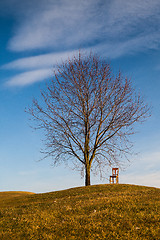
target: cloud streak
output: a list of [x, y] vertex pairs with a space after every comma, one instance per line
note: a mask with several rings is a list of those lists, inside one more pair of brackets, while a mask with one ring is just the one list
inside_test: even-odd
[[40, 70], [36, 70], [24, 72], [16, 75], [10, 79], [6, 82], [6, 85], [10, 87], [17, 87], [15, 86], [23, 87], [27, 85], [30, 85], [37, 82], [41, 81], [50, 77], [51, 77], [52, 71], [51, 73], [51, 69], [38, 69]]
[[[24, 58], [19, 59], [11, 62], [0, 67], [5, 70], [9, 69], [14, 70], [12, 69], [19, 70], [26, 70], [40, 68], [47, 68], [45, 67], [51, 68], [56, 65], [62, 63], [62, 62], [67, 60], [77, 54], [79, 50], [75, 50], [71, 51], [61, 52], [55, 53], [43, 54], [35, 56]], [[83, 49], [82, 50], [83, 52]]]
[[[38, 7], [33, 13], [31, 4], [27, 6], [25, 15], [18, 25], [15, 29], [15, 33], [8, 43], [8, 48], [13, 51], [22, 51], [38, 49], [46, 49], [50, 48], [54, 50], [57, 49], [80, 48], [91, 45], [93, 47], [99, 44], [110, 43], [114, 44], [128, 40], [132, 40], [136, 36], [137, 38], [142, 35], [147, 39], [155, 30], [155, 24], [160, 23], [159, 11], [160, 7], [160, 2], [156, 0], [152, 2], [149, 0], [136, 0], [134, 1], [130, 0], [126, 1], [122, 0], [105, 1], [100, 0], [76, 1], [72, 0], [68, 1], [64, 0], [60, 1], [49, 1], [51, 0], [43, 1], [41, 0]], [[144, 39], [141, 40], [145, 43]], [[159, 38], [160, 33], [157, 37]]]
[[[140, 52], [144, 52], [151, 49], [160, 49], [160, 32], [156, 30], [160, 23], [160, 4], [159, 0], [152, 1], [148, 0], [127, 0], [129, 1], [121, 0], [83, 0], [79, 1], [55, 0], [35, 0], [26, 2], [18, 0], [11, 0], [9, 5], [8, 1], [1, 0], [0, 7], [6, 13], [9, 6], [8, 14], [13, 15], [16, 19], [16, 23], [13, 36], [9, 39], [8, 46], [8, 50], [18, 52], [27, 51], [33, 55], [33, 51], [46, 51], [49, 53], [43, 54], [39, 54], [32, 56], [15, 60], [2, 66], [1, 69], [24, 71], [26, 72], [18, 74], [7, 82], [8, 86], [19, 85], [27, 85], [27, 75], [32, 78], [28, 79], [28, 84], [34, 83], [45, 78], [46, 69], [51, 69], [58, 63], [65, 60], [77, 52], [77, 49], [91, 49], [101, 55], [112, 59], [120, 57], [124, 55], [133, 54]], [[43, 72], [42, 77], [37, 75], [41, 68]], [[23, 81], [17, 80], [23, 77]], [[0, 10], [0, 14], [2, 15], [2, 10]], [[31, 73], [34, 75], [31, 77]]]
[[10, 50], [19, 51], [38, 49], [46, 48], [50, 47], [54, 49], [60, 46], [69, 47], [74, 47], [81, 42], [81, 43], [85, 43], [87, 39], [92, 39], [93, 35], [92, 32], [98, 32], [94, 30], [97, 24], [96, 20], [92, 21], [88, 21], [88, 17], [92, 15], [90, 12], [95, 11], [94, 8], [96, 4], [91, 1], [92, 0], [87, 1], [81, 0], [83, 1], [76, 2], [72, 0], [68, 1], [63, 0], [62, 2], [56, 1], [47, 1], [39, 1], [42, 3], [40, 5], [44, 4], [45, 7], [43, 9], [40, 7], [32, 13], [29, 9], [27, 10], [28, 14], [15, 30], [15, 34], [9, 42], [8, 46]]
[[[76, 51], [72, 50], [74, 51], [61, 52], [57, 53], [43, 54], [41, 55], [24, 58], [19, 59], [11, 62], [2, 66], [1, 66], [0, 70], [5, 70], [26, 71], [17, 74], [13, 77], [9, 79], [8, 80], [6, 84], [7, 86], [11, 87], [20, 86], [20, 87], [33, 84], [34, 83], [39, 82], [50, 77], [50, 79], [53, 75], [54, 70], [56, 70], [56, 66], [78, 54], [79, 50]], [[83, 51], [86, 53], [87, 51], [88, 50]]]

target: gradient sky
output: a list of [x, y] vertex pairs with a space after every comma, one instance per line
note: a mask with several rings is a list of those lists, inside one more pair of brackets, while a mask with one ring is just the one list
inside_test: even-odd
[[[33, 97], [39, 98], [40, 89], [44, 87], [45, 80], [51, 78], [56, 64], [72, 56], [80, 49], [95, 52], [109, 61], [115, 73], [120, 69], [125, 76], [131, 77], [134, 85], [141, 93], [152, 107], [152, 117], [142, 125], [136, 127], [137, 133], [132, 139], [134, 143], [134, 151], [139, 153], [126, 164], [126, 169], [120, 171], [120, 182], [141, 185], [160, 187], [160, 0], [154, 0], [49, 0], [30, 0], [26, 1], [16, 0], [0, 0], [0, 7], [0, 191], [19, 190], [38, 192], [44, 192], [64, 189], [84, 185], [84, 181], [78, 173], [64, 166], [52, 167], [50, 160], [37, 161], [42, 157], [40, 151], [43, 146], [42, 142], [43, 132], [35, 132], [30, 127], [29, 117], [24, 111], [27, 106], [31, 105]], [[92, 184], [107, 183], [111, 170], [109, 168], [104, 180], [100, 182], [99, 177], [92, 176]]]

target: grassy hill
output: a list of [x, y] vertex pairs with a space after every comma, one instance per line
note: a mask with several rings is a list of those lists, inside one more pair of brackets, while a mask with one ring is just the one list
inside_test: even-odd
[[34, 239], [32, 240], [51, 239], [106, 239], [139, 240], [141, 239], [156, 240], [160, 239], [160, 189], [130, 185], [110, 185], [97, 185], [86, 187], [75, 188], [61, 191], [41, 194], [31, 194], [23, 192], [0, 192], [0, 239], [3, 240], [12, 239], [23, 240]]
[[7, 191], [5, 192], [0, 192], [0, 206], [2, 206], [3, 202], [5, 205], [6, 201], [9, 202], [7, 201], [12, 201], [16, 200], [13, 198], [17, 198], [27, 196], [31, 194], [35, 194], [30, 192], [27, 192], [23, 191], [25, 192], [19, 191]]

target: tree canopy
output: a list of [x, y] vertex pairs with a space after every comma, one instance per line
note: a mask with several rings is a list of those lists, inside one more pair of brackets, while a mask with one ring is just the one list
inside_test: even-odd
[[87, 55], [80, 53], [58, 66], [53, 78], [46, 84], [46, 88], [41, 91], [42, 100], [40, 103], [34, 99], [32, 106], [27, 110], [37, 122], [37, 128], [44, 129], [45, 133], [45, 157], [52, 157], [54, 164], [68, 161], [72, 161], [76, 167], [81, 168], [82, 172], [85, 170], [85, 185], [90, 185], [90, 170], [101, 172], [105, 166], [110, 166], [115, 164], [119, 166], [122, 158], [127, 158], [127, 155], [131, 152], [130, 135], [134, 134], [134, 129], [135, 123], [142, 122], [150, 115], [148, 105], [144, 103], [143, 99], [137, 91], [133, 88], [131, 80], [123, 76], [120, 71], [115, 77], [113, 74], [110, 65], [103, 59], [91, 53]]

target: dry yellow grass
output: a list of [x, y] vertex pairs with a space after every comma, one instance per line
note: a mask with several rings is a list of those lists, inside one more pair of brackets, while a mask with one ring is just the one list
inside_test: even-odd
[[101, 185], [77, 188], [70, 189], [51, 193], [26, 195], [14, 198], [5, 204], [0, 202], [0, 239], [4, 240], [11, 239], [35, 239], [88, 239], [116, 239], [159, 240], [160, 232], [160, 189], [139, 186], [127, 185], [120, 185]]

